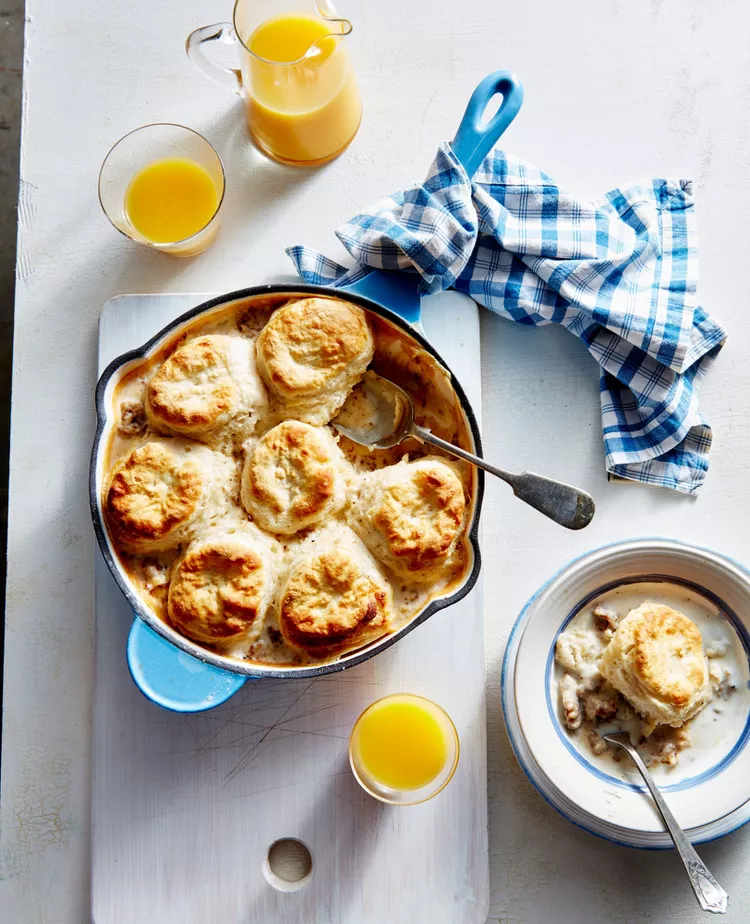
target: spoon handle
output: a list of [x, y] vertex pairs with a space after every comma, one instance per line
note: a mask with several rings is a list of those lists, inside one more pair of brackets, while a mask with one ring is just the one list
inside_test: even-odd
[[676, 849], [685, 868], [693, 890], [702, 909], [711, 913], [722, 914], [727, 910], [728, 895], [711, 874], [689, 841], [667, 804], [635, 748], [621, 743], [620, 746], [626, 749], [646, 783], [672, 839]]
[[586, 492], [567, 484], [530, 472], [524, 472], [519, 475], [505, 471], [466, 451], [434, 435], [430, 431], [415, 424], [411, 433], [420, 440], [429, 443], [494, 475], [509, 484], [517, 497], [557, 523], [567, 528], [575, 530], [583, 528], [589, 524], [594, 515], [595, 505], [592, 497]]

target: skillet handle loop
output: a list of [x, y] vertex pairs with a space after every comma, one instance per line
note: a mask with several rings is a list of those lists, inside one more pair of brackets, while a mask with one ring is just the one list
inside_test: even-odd
[[204, 711], [219, 705], [235, 694], [249, 678], [243, 675], [221, 669], [197, 659], [179, 649], [160, 635], [138, 616], [134, 621], [129, 634], [127, 649], [127, 660], [132, 678], [145, 697], [162, 708], [179, 713], [192, 713]]
[[[482, 162], [517, 115], [522, 105], [524, 93], [522, 84], [512, 72], [502, 69], [486, 77], [476, 88], [470, 99], [452, 144], [454, 154], [463, 166], [470, 178], [474, 175]], [[496, 94], [501, 94], [503, 99], [499, 109], [486, 125], [482, 125], [482, 117], [490, 101]]]

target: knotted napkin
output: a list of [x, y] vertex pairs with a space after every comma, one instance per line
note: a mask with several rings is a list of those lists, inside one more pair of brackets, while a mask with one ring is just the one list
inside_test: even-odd
[[308, 283], [337, 286], [352, 283], [376, 268], [419, 272], [423, 295], [454, 287], [503, 317], [528, 326], [560, 324], [582, 340], [600, 365], [601, 410], [607, 469], [613, 475], [693, 494], [699, 490], [707, 472], [712, 430], [698, 412], [698, 386], [727, 335], [718, 322], [698, 305], [696, 220], [692, 184], [689, 180], [660, 179], [611, 191], [596, 201], [582, 201], [562, 192], [553, 180], [533, 166], [499, 150], [491, 153], [471, 180], [447, 143], [439, 151], [424, 182], [382, 200], [349, 221], [335, 233], [356, 262], [350, 269], [308, 248], [297, 246], [286, 251]]

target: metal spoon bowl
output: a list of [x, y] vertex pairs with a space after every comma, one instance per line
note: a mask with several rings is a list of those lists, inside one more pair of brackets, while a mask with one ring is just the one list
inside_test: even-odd
[[332, 423], [337, 430], [356, 443], [375, 449], [391, 448], [409, 437], [437, 447], [494, 475], [509, 484], [517, 497], [562, 526], [575, 530], [583, 528], [591, 522], [595, 512], [595, 502], [587, 492], [567, 484], [530, 472], [515, 474], [491, 465], [479, 457], [436, 436], [415, 422], [413, 401], [406, 391], [390, 381], [369, 370]]

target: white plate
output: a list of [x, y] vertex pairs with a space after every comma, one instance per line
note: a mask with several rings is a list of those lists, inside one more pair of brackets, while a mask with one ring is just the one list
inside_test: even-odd
[[687, 584], [717, 604], [732, 625], [745, 652], [743, 685], [732, 695], [744, 697], [736, 724], [710, 752], [700, 754], [693, 771], [674, 770], [659, 782], [678, 820], [695, 843], [721, 836], [750, 820], [750, 717], [750, 574], [741, 566], [717, 553], [671, 540], [647, 539], [628, 541], [600, 548], [570, 563], [535, 594], [519, 616], [506, 649], [502, 679], [504, 712], [512, 746], [526, 774], [545, 798], [574, 823], [609, 840], [640, 847], [671, 847], [671, 842], [638, 777], [626, 768], [609, 772], [575, 745], [560, 724], [552, 681], [554, 643], [561, 629], [585, 602], [599, 595], [604, 587], [628, 581], [661, 579]]

